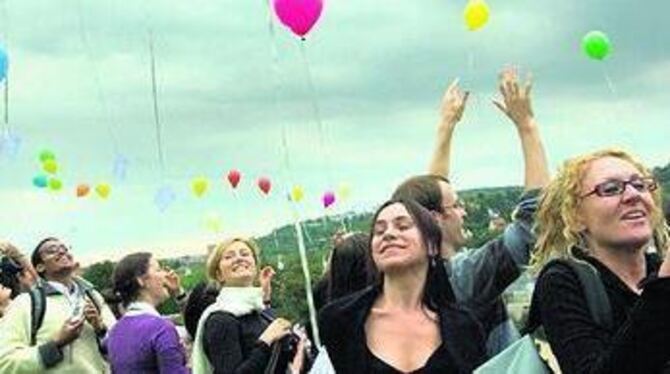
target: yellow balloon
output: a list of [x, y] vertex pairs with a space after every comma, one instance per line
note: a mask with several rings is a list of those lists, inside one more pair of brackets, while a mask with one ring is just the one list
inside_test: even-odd
[[43, 164], [43, 170], [50, 174], [56, 174], [58, 170], [58, 165], [56, 161], [52, 159], [47, 159]]
[[201, 197], [205, 194], [208, 189], [209, 185], [209, 182], [207, 178], [201, 177], [197, 177], [192, 180], [191, 186], [193, 194], [197, 197]]
[[213, 232], [218, 232], [222, 231], [223, 224], [222, 221], [221, 217], [216, 213], [210, 213], [205, 216], [204, 221], [204, 225], [207, 230]]
[[294, 185], [291, 191], [291, 200], [295, 202], [300, 202], [304, 197], [304, 192], [303, 188], [299, 185]]
[[98, 196], [102, 198], [103, 199], [107, 199], [109, 196], [111, 192], [111, 186], [107, 183], [101, 183], [97, 185], [95, 189]]
[[468, 3], [464, 11], [464, 19], [467, 26], [470, 31], [474, 31], [484, 26], [487, 22], [489, 18], [489, 8], [487, 4], [482, 0], [472, 0], [468, 2]]
[[341, 183], [338, 187], [337, 194], [338, 200], [343, 201], [348, 200], [351, 194], [351, 187], [346, 183]]

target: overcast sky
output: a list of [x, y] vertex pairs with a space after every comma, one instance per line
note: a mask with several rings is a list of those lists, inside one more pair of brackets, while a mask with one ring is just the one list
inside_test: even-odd
[[[535, 110], [553, 170], [566, 157], [601, 147], [616, 145], [635, 151], [650, 166], [669, 163], [670, 73], [669, 32], [663, 28], [670, 4], [656, 1], [652, 12], [643, 3], [626, 0], [561, 1], [490, 0], [491, 20], [481, 31], [467, 32], [461, 17], [465, 1], [332, 0], [325, 3], [322, 18], [303, 44], [275, 21], [271, 29], [265, 0], [118, 1], [4, 0], [0, 2], [0, 39], [10, 57], [9, 129], [23, 141], [16, 156], [5, 150], [0, 155], [0, 235], [30, 250], [43, 235], [58, 235], [74, 245], [79, 255], [101, 255], [238, 233], [261, 233], [293, 217], [284, 197], [292, 184], [304, 185], [306, 196], [300, 207], [302, 216], [322, 215], [319, 195], [346, 182], [351, 188], [350, 199], [335, 205], [334, 212], [369, 207], [383, 201], [402, 178], [425, 170], [433, 145], [439, 98], [455, 76], [473, 95], [455, 135], [452, 175], [459, 189], [522, 184], [521, 151], [512, 125], [489, 102], [496, 92], [496, 75], [503, 66], [514, 65], [533, 73]], [[58, 195], [34, 188], [30, 180], [41, 171], [37, 156], [45, 147], [56, 152], [65, 188]], [[614, 44], [613, 54], [604, 62], [589, 61], [580, 51], [581, 36], [593, 29], [605, 30]], [[161, 172], [154, 124], [149, 47], [150, 34], [154, 43], [158, 99], [165, 167]], [[111, 183], [110, 199], [73, 197], [77, 183]], [[201, 175], [211, 178], [211, 191], [201, 200], [190, 194], [190, 179]], [[176, 192], [176, 200], [162, 213], [154, 204], [154, 195], [164, 185]], [[242, 181], [235, 195], [221, 177], [233, 167], [242, 171]], [[270, 196], [261, 196], [254, 182], [259, 176], [268, 176], [274, 184]], [[128, 159], [127, 176], [120, 180], [112, 170], [118, 156]], [[214, 235], [204, 222], [221, 220], [222, 232]], [[282, 129], [286, 132], [288, 163], [281, 143]]]

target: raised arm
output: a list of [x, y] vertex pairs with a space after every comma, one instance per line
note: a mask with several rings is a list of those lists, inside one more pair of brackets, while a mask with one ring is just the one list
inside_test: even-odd
[[458, 79], [455, 79], [450, 85], [444, 94], [441, 102], [440, 111], [440, 118], [438, 126], [435, 148], [430, 162], [429, 169], [430, 174], [438, 175], [448, 177], [450, 165], [451, 141], [456, 124], [460, 121], [469, 95], [468, 91], [463, 92], [458, 85]]
[[549, 174], [546, 155], [542, 142], [538, 126], [534, 116], [531, 104], [531, 91], [532, 85], [530, 77], [520, 88], [516, 70], [512, 69], [506, 69], [501, 72], [499, 86], [502, 100], [493, 100], [494, 104], [513, 122], [517, 129], [521, 144], [524, 158], [525, 172], [524, 189], [529, 190], [544, 187], [549, 181]]

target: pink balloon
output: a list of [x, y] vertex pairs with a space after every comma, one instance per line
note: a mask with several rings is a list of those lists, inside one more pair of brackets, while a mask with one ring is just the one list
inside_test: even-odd
[[282, 23], [289, 28], [295, 34], [303, 38], [312, 28], [316, 23], [320, 16], [323, 8], [323, 0], [274, 0], [274, 9], [276, 14]]
[[322, 201], [324, 208], [328, 208], [330, 206], [335, 203], [336, 197], [335, 199], [335, 194], [332, 192], [328, 191], [327, 193], [326, 191], [322, 197]]

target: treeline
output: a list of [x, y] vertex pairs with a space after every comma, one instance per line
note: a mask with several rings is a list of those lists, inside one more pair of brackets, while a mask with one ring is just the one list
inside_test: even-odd
[[[273, 282], [273, 304], [279, 315], [285, 316], [295, 321], [307, 319], [307, 309], [303, 275], [299, 256], [295, 227], [287, 224], [275, 230], [269, 234], [256, 239], [261, 249], [261, 262], [265, 265], [272, 265], [277, 272]], [[459, 192], [465, 203], [468, 215], [466, 220], [467, 228], [473, 233], [468, 246], [477, 247], [499, 233], [491, 229], [491, 220], [502, 219], [509, 222], [513, 210], [522, 192], [521, 187], [500, 187], [470, 190]], [[310, 271], [313, 284], [321, 278], [331, 245], [332, 237], [338, 230], [369, 232], [372, 212], [356, 214], [352, 213], [335, 216], [325, 216], [321, 218], [302, 222]], [[187, 290], [206, 278], [204, 273], [205, 253], [199, 258], [181, 258], [164, 260], [163, 264], [175, 269], [181, 276], [183, 285]], [[114, 265], [110, 260], [92, 265], [86, 269], [83, 276], [103, 290], [111, 288], [111, 276]], [[670, 197], [670, 164], [652, 170], [662, 185], [666, 202]], [[161, 307], [161, 313], [169, 314], [178, 313], [176, 305], [170, 301]]]

